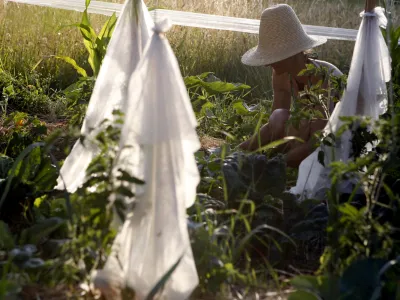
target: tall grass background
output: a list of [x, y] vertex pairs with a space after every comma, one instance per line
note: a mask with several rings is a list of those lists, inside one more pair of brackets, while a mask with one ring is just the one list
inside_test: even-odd
[[[82, 65], [88, 67], [85, 51], [78, 30], [73, 28], [58, 30], [60, 26], [78, 22], [82, 14], [75, 12], [13, 3], [0, 0], [0, 37], [0, 68], [15, 74], [26, 75], [39, 60], [50, 55], [66, 55], [75, 59]], [[198, 74], [208, 71], [214, 71], [219, 78], [229, 81], [247, 83], [254, 88], [254, 95], [265, 97], [271, 96], [270, 69], [247, 67], [241, 64], [240, 59], [244, 52], [257, 44], [258, 36], [250, 34], [175, 26], [167, 35], [178, 59], [184, 76]], [[263, 9], [276, 3], [286, 3], [292, 6], [303, 24], [358, 29], [361, 20], [359, 14], [363, 9], [365, 1], [361, 0], [249, 0], [203, 0], [146, 0], [147, 5], [170, 9], [258, 19]], [[347, 73], [355, 42], [330, 40], [327, 44], [315, 49], [319, 58], [333, 63]], [[43, 76], [51, 77], [53, 87], [62, 89], [75, 80], [77, 76], [71, 67], [59, 61], [47, 60], [39, 68]], [[106, 20], [105, 16], [91, 15], [91, 19], [98, 31]], [[397, 7], [393, 13], [394, 23], [398, 24]], [[111, 2], [123, 2], [115, 0]]]

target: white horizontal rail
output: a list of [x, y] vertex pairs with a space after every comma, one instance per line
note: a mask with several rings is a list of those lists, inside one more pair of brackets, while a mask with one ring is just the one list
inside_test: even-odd
[[[260, 21], [254, 19], [238, 18], [181, 11], [166, 10], [162, 9], [158, 9], [150, 12], [153, 17], [161, 18], [168, 17], [174, 25], [231, 31], [258, 34], [259, 30]], [[328, 39], [339, 40], [355, 41], [359, 30], [307, 25], [303, 25], [306, 32], [313, 36], [324, 37]], [[83, 12], [85, 9], [85, 0], [7, 0], [10, 2], [15, 2], [19, 3], [63, 9]], [[111, 16], [114, 12], [118, 15], [122, 8], [122, 4], [99, 1], [91, 1], [88, 11], [92, 13]]]

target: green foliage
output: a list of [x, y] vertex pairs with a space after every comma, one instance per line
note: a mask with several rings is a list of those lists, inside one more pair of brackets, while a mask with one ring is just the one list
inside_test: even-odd
[[[301, 277], [291, 282], [299, 290], [292, 295], [290, 299], [341, 299], [396, 299], [398, 286], [393, 282], [399, 277], [398, 268], [386, 273], [386, 266], [397, 264], [398, 241], [399, 237], [396, 232], [398, 214], [399, 192], [395, 185], [396, 179], [386, 175], [398, 166], [398, 139], [392, 139], [392, 130], [399, 125], [397, 116], [392, 121], [384, 117], [377, 122], [372, 122], [370, 118], [360, 117], [348, 117], [342, 118], [343, 124], [336, 136], [332, 135], [324, 137], [321, 142], [327, 146], [336, 146], [339, 141], [340, 135], [347, 131], [352, 131], [352, 144], [351, 155], [354, 160], [346, 162], [336, 161], [330, 164], [331, 171], [330, 175], [332, 187], [326, 196], [329, 213], [327, 223], [327, 244], [320, 260], [321, 264], [317, 277]], [[338, 194], [337, 189], [342, 183], [357, 182], [352, 187], [353, 191], [347, 194]], [[325, 153], [321, 152], [320, 163], [324, 162]]]
[[[258, 282], [255, 274], [256, 270], [251, 265], [251, 258], [250, 245], [251, 239], [262, 233], [268, 232], [271, 228], [251, 228], [250, 224], [254, 214], [255, 205], [249, 201], [243, 201], [237, 211], [224, 209], [223, 203], [219, 203], [214, 199], [200, 195], [201, 202], [197, 202], [196, 206], [192, 208], [190, 217], [193, 223], [190, 225], [193, 242], [192, 247], [200, 280], [200, 288], [203, 293], [207, 292], [214, 294], [222, 291], [224, 286], [228, 288], [238, 284], [243, 284], [249, 286], [260, 284], [261, 287], [262, 282]], [[249, 207], [251, 212], [246, 212]]]
[[392, 70], [392, 74], [393, 82], [396, 86], [400, 86], [400, 48], [399, 44], [400, 36], [400, 27], [395, 28], [397, 27], [391, 26], [389, 35], [386, 29], [382, 29], [382, 33], [385, 38], [389, 37], [390, 47], [389, 51], [390, 51], [391, 56]]
[[101, 65], [106, 54], [107, 47], [110, 41], [117, 19], [115, 13], [111, 16], [103, 26], [98, 35], [96, 33], [90, 22], [87, 10], [90, 3], [90, 1], [86, 1], [86, 7], [82, 17], [81, 23], [70, 25], [77, 27], [80, 31], [83, 38], [83, 42], [88, 54], [88, 62], [91, 67], [93, 76], [89, 77], [84, 69], [77, 64], [75, 60], [69, 57], [56, 57], [72, 65], [75, 70], [82, 76], [78, 81], [64, 90], [65, 95], [67, 99], [67, 106], [71, 117], [70, 124], [78, 126], [82, 124], [88, 102], [89, 102], [91, 92], [94, 86], [95, 79], [99, 74]]
[[[49, 191], [54, 187], [57, 174], [55, 166], [53, 165], [48, 153], [39, 148], [44, 145], [39, 143], [37, 144], [33, 144], [25, 149], [13, 162], [12, 167], [7, 171], [3, 173], [7, 176], [0, 181], [1, 192], [0, 205], [0, 209], [2, 217], [7, 217], [3, 213], [3, 205], [8, 206], [9, 210], [4, 210], [9, 213], [13, 210], [18, 208], [20, 199], [30, 198], [28, 205], [32, 205], [31, 201], [35, 198]], [[9, 167], [10, 165], [10, 160], [3, 159]]]
[[398, 284], [392, 285], [390, 281], [398, 279], [398, 274], [396, 275], [390, 269], [398, 264], [398, 260], [388, 261], [381, 259], [369, 259], [359, 259], [353, 262], [343, 273], [340, 277], [334, 277], [330, 275], [312, 276], [299, 276], [292, 279], [291, 284], [298, 290], [289, 296], [289, 300], [306, 299], [322, 299], [327, 300], [346, 299], [369, 299], [373, 300], [380, 299], [397, 299], [398, 295]]
[[85, 3], [86, 8], [83, 14], [82, 19], [80, 24], [72, 25], [79, 28], [81, 33], [84, 40], [84, 44], [89, 55], [88, 61], [92, 69], [93, 74], [96, 78], [98, 76], [102, 62], [105, 56], [107, 48], [117, 21], [115, 12], [107, 21], [103, 26], [98, 35], [93, 28], [90, 22], [87, 10], [89, 6], [91, 1], [90, 0]]
[[[1, 201], [4, 205], [0, 208], [1, 218], [14, 227], [13, 219], [20, 215], [25, 215], [25, 226], [15, 234], [11, 234], [6, 223], [0, 221], [1, 250], [7, 250], [4, 260], [0, 257], [0, 266], [11, 268], [11, 272], [28, 276], [30, 281], [40, 280], [44, 283], [51, 284], [61, 280], [68, 283], [86, 279], [92, 270], [103, 267], [116, 232], [111, 226], [112, 219], [119, 216], [122, 222], [125, 216], [126, 200], [135, 196], [131, 191], [132, 185], [143, 184], [143, 181], [132, 176], [126, 170], [114, 168], [117, 157], [120, 130], [119, 125], [122, 121], [122, 114], [115, 111], [116, 125], [106, 120], [101, 125], [101, 130], [93, 142], [100, 148], [100, 154], [94, 158], [87, 171], [85, 184], [74, 194], [62, 193], [53, 191], [58, 175], [58, 169], [51, 161], [52, 147], [56, 137], [50, 137], [46, 143], [33, 144], [22, 151], [15, 161], [7, 157], [1, 157], [0, 171], [4, 176], [1, 182]], [[24, 210], [18, 209], [21, 204], [16, 201], [22, 196], [28, 201]], [[40, 244], [41, 252], [35, 251]], [[34, 270], [42, 270], [36, 273], [30, 273]], [[54, 260], [43, 260], [47, 257]], [[34, 249], [28, 254], [28, 249]]]
[[13, 249], [14, 245], [14, 240], [12, 235], [7, 224], [2, 221], [0, 221], [0, 234], [1, 240], [0, 245], [0, 249], [4, 249], [9, 250]]
[[53, 217], [37, 223], [33, 225], [33, 226], [22, 231], [20, 241], [23, 244], [32, 244], [36, 245], [44, 238], [49, 236], [63, 225], [65, 224], [65, 220], [57, 217]]
[[[61, 28], [70, 27], [74, 27], [78, 28], [83, 38], [83, 43], [86, 49], [88, 56], [88, 62], [91, 68], [91, 76], [88, 75], [85, 69], [76, 62], [73, 58], [67, 56], [53, 55], [45, 58], [55, 58], [64, 61], [73, 67], [81, 77], [77, 81], [66, 88], [63, 92], [66, 99], [67, 111], [65, 114], [70, 118], [70, 125], [80, 126], [82, 124], [86, 111], [87, 105], [90, 99], [91, 93], [93, 89], [95, 80], [99, 74], [101, 65], [106, 54], [107, 48], [109, 43], [117, 21], [117, 18], [115, 13], [107, 20], [98, 34], [95, 31], [89, 19], [88, 8], [91, 1], [86, 1], [86, 7], [83, 13], [81, 23], [64, 26]], [[42, 63], [43, 59], [34, 66], [32, 70], [34, 70]]]
[[102, 268], [109, 253], [112, 242], [115, 236], [115, 231], [111, 225], [112, 221], [123, 222], [125, 217], [127, 207], [131, 212], [134, 208], [134, 204], [126, 207], [128, 200], [133, 200], [135, 196], [132, 190], [132, 185], [145, 184], [142, 180], [136, 178], [123, 169], [116, 169], [115, 164], [118, 159], [120, 128], [123, 118], [122, 114], [117, 111], [113, 113], [117, 119], [114, 123], [105, 119], [100, 126], [101, 130], [93, 141], [100, 148], [100, 153], [94, 158], [86, 171], [86, 181], [74, 194], [70, 195], [73, 215], [71, 231], [71, 241], [63, 248], [65, 260], [71, 259], [71, 266], [80, 273], [80, 277], [84, 278], [97, 268]]
[[[304, 87], [304, 91], [299, 94], [298, 97], [292, 93], [291, 117], [289, 123], [298, 128], [301, 121], [307, 120], [308, 121], [320, 119], [325, 120], [329, 119], [331, 111], [331, 107], [339, 101], [347, 81], [347, 76], [343, 75], [339, 77], [332, 74], [333, 70], [331, 72], [325, 67], [317, 67], [312, 64], [308, 64], [305, 70], [300, 71], [299, 76], [311, 77], [312, 76], [322, 78], [319, 82], [315, 84], [310, 83]], [[325, 83], [327, 87], [323, 87]]]
[[[274, 142], [262, 149], [264, 153], [244, 155], [235, 153], [228, 144], [215, 151], [198, 151], [196, 158], [201, 176], [196, 204], [188, 210], [190, 238], [200, 280], [198, 294], [217, 294], [226, 291], [245, 297], [252, 290], [282, 289], [283, 284], [274, 268], [286, 270], [289, 265], [312, 264], [311, 269], [316, 270], [318, 258], [323, 253], [317, 276], [294, 277], [289, 284], [296, 289], [289, 299], [388, 299], [397, 292], [397, 276], [394, 258], [399, 249], [397, 231], [399, 194], [394, 184], [400, 177], [398, 173], [399, 157], [387, 150], [399, 141], [390, 142], [388, 138], [392, 123], [384, 119], [375, 125], [366, 119], [347, 118], [341, 132], [355, 128], [352, 146], [355, 161], [347, 164], [337, 163], [331, 165], [333, 187], [325, 204], [310, 199], [300, 204], [284, 190], [291, 185], [289, 173], [280, 158], [264, 155], [266, 151], [285, 143], [288, 139]], [[4, 274], [20, 275], [25, 281], [14, 280], [5, 275], [0, 281], [0, 296], [18, 291], [20, 286], [36, 281], [47, 286], [62, 283], [72, 286], [87, 280], [93, 270], [103, 268], [116, 232], [111, 223], [124, 221], [127, 210], [132, 211], [136, 205], [132, 186], [144, 182], [123, 169], [116, 170], [118, 143], [123, 115], [115, 111], [116, 123], [105, 120], [97, 137], [92, 141], [101, 149], [86, 171], [86, 181], [75, 194], [53, 190], [59, 167], [52, 154], [55, 141], [66, 136], [53, 136], [44, 144], [30, 144], [43, 141], [48, 132], [44, 123], [25, 113], [33, 111], [30, 104], [43, 98], [47, 104], [53, 99], [65, 100], [69, 108], [64, 112], [72, 125], [81, 125], [116, 20], [114, 15], [105, 23], [99, 35], [93, 30], [86, 8], [80, 23], [71, 25], [78, 28], [83, 38], [91, 71], [86, 70], [69, 56], [52, 56], [71, 65], [81, 78], [63, 91], [64, 99], [40, 82], [22, 81], [0, 72], [1, 108], [4, 116], [2, 126], [7, 129], [0, 144], [2, 152], [7, 156], [0, 156], [0, 195], [2, 203], [0, 229], [0, 268]], [[268, 121], [271, 102], [267, 100], [250, 99], [250, 87], [244, 84], [226, 82], [217, 78], [212, 72], [186, 77], [185, 81], [199, 125], [198, 133], [224, 139], [229, 144], [234, 144], [258, 130], [260, 125]], [[333, 77], [323, 68], [319, 69], [310, 65], [301, 74], [305, 76], [319, 75], [324, 80], [308, 87], [292, 107], [292, 122], [329, 117], [329, 104], [337, 101], [346, 82], [346, 76]], [[339, 195], [334, 188], [341, 182], [352, 177], [360, 181], [364, 194]], [[179, 260], [154, 288], [149, 297], [156, 296], [178, 265]], [[337, 137], [330, 135], [320, 141], [330, 147], [336, 143]], [[325, 155], [322, 151], [318, 157], [322, 164]], [[372, 152], [366, 147], [366, 143], [373, 143]], [[323, 111], [315, 110], [315, 106], [322, 106]], [[87, 142], [88, 137], [81, 136], [81, 141]], [[329, 86], [322, 87], [325, 78]], [[126, 199], [133, 200], [128, 205]]]
[[210, 96], [222, 93], [227, 93], [247, 90], [251, 87], [240, 83], [235, 84], [231, 83], [223, 82], [214, 76], [212, 72], [208, 72], [202, 74], [198, 76], [190, 76], [185, 78], [184, 82], [188, 89], [196, 88], [200, 87], [204, 89]]
[[[100, 68], [106, 53], [107, 47], [109, 43], [116, 24], [117, 18], [115, 13], [111, 16], [103, 26], [99, 33], [97, 34], [92, 26], [89, 17], [88, 10], [91, 0], [85, 2], [85, 9], [80, 23], [63, 26], [61, 28], [70, 27], [75, 27], [79, 29], [83, 38], [83, 42], [88, 54], [88, 62], [91, 67], [93, 76], [96, 78], [99, 74]], [[83, 67], [79, 66], [77, 62], [72, 58], [67, 56], [62, 56], [54, 55], [45, 58], [54, 58], [59, 59], [69, 64], [83, 77], [89, 77]], [[34, 71], [42, 61], [41, 59], [34, 67]]]
[[173, 273], [179, 265], [183, 257], [183, 256], [178, 259], [178, 260], [167, 272], [152, 289], [148, 295], [146, 296], [146, 300], [149, 300], [158, 299], [156, 298], [158, 294], [162, 293], [164, 287], [167, 282], [170, 278]]
[[92, 77], [82, 77], [75, 83], [69, 86], [63, 91], [65, 96], [67, 100], [67, 110], [66, 114], [69, 118], [69, 123], [74, 126], [78, 127], [82, 125], [86, 112], [87, 106], [89, 102], [93, 88], [96, 80]]
[[37, 117], [33, 117], [24, 112], [14, 112], [3, 118], [2, 127], [3, 125], [3, 134], [0, 140], [0, 152], [4, 155], [14, 158], [28, 146], [34, 143], [43, 141], [48, 132], [47, 127], [44, 122], [40, 121]]
[[[52, 81], [51, 77], [44, 78], [37, 73], [33, 72], [33, 73], [13, 75], [5, 71], [0, 68], [0, 116], [4, 116], [10, 112], [19, 111], [34, 114], [51, 114], [55, 109], [56, 105], [55, 100], [59, 100], [60, 94], [59, 92], [53, 89], [51, 85]], [[60, 102], [59, 106], [63, 106]]]
[[[320, 254], [324, 250], [318, 275], [294, 277], [290, 283], [296, 290], [289, 299], [394, 299], [398, 291], [397, 254], [399, 250], [399, 188], [395, 186], [400, 177], [399, 168], [398, 141], [389, 139], [393, 123], [384, 119], [377, 125], [350, 117], [342, 130], [352, 129], [357, 124], [352, 144], [354, 163], [333, 163], [331, 177], [333, 185], [326, 205], [310, 199], [300, 204], [284, 190], [291, 185], [290, 176], [297, 177], [278, 163], [271, 163], [271, 158], [262, 154], [251, 154], [244, 158], [232, 152], [230, 145], [212, 153], [198, 152], [196, 157], [201, 177], [196, 204], [188, 210], [190, 237], [200, 279], [199, 291], [216, 298], [221, 291], [228, 291], [226, 298], [246, 298], [253, 288], [258, 291], [280, 289], [285, 285], [274, 268], [286, 270], [289, 265], [304, 265], [314, 270]], [[47, 126], [32, 115], [39, 114], [54, 115], [54, 105], [62, 104], [59, 115], [67, 116], [70, 124], [79, 126], [83, 120], [88, 102], [116, 21], [115, 15], [108, 19], [98, 34], [85, 9], [80, 24], [72, 24], [81, 32], [91, 71], [86, 69], [69, 56], [56, 55], [51, 57], [68, 64], [77, 72], [80, 78], [61, 93], [53, 90], [54, 78], [42, 78], [36, 72], [11, 76], [0, 68], [0, 111], [2, 115], [0, 145], [0, 195], [2, 202], [0, 228], [0, 299], [16, 296], [24, 285], [37, 282], [46, 287], [63, 284], [75, 287], [88, 278], [91, 271], [102, 267], [108, 255], [115, 233], [110, 224], [116, 215], [123, 222], [127, 209], [134, 210], [135, 202], [131, 186], [144, 183], [123, 169], [115, 170], [114, 166], [118, 147], [120, 117], [116, 124], [105, 121], [101, 132], [94, 141], [101, 150], [88, 169], [85, 184], [74, 194], [53, 190], [59, 167], [53, 156], [54, 142], [69, 135], [53, 136], [42, 145], [48, 132]], [[197, 76], [188, 76], [185, 80], [199, 124], [198, 133], [224, 139], [226, 143], [233, 144], [253, 133], [268, 120], [271, 101], [250, 98], [250, 86], [226, 82], [217, 78], [211, 72]], [[322, 88], [322, 81], [307, 88], [296, 102], [292, 109], [292, 122], [329, 117], [325, 103], [335, 102], [340, 95], [332, 95], [333, 90], [340, 90], [346, 83], [346, 77], [332, 77], [324, 70], [308, 66], [303, 75], [319, 75], [330, 80], [327, 88]], [[399, 28], [392, 31], [393, 74], [396, 96], [400, 95], [398, 52]], [[360, 180], [363, 194], [338, 195], [335, 185], [350, 178]], [[156, 296], [177, 266], [178, 261], [153, 289], [151, 296]], [[202, 59], [188, 54], [186, 47], [181, 47], [191, 64], [197, 64]], [[334, 145], [338, 137], [328, 136], [320, 141], [327, 146]], [[199, 47], [207, 60], [213, 57], [207, 48]], [[265, 151], [288, 141], [283, 140], [266, 146]], [[219, 74], [228, 73], [238, 67], [218, 69]], [[323, 104], [323, 111], [317, 111], [312, 107]], [[365, 147], [368, 142], [373, 142], [372, 152]], [[240, 68], [241, 79], [249, 75]], [[322, 164], [325, 155], [322, 151], [319, 157]], [[127, 207], [126, 198], [134, 201]], [[57, 54], [66, 52], [57, 47]], [[68, 109], [64, 109], [63, 102], [67, 103]], [[183, 64], [186, 73], [189, 68]]]
[[244, 99], [248, 95], [250, 87], [240, 83], [227, 83], [217, 78], [213, 73], [208, 72], [197, 76], [190, 76], [185, 78], [185, 82], [192, 102], [192, 106], [197, 117], [199, 124], [198, 130], [200, 134], [206, 134], [214, 137], [227, 139], [232, 142], [240, 140], [244, 137], [254, 132], [255, 124], [268, 121], [268, 114], [264, 111], [267, 105], [261, 101], [257, 104], [248, 105]]

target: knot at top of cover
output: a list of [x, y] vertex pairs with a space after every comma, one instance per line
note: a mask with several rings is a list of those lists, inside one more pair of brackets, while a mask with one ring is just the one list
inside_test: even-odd
[[167, 18], [164, 19], [160, 21], [155, 23], [154, 29], [153, 29], [156, 34], [163, 34], [167, 32], [171, 29], [172, 25], [172, 22]]

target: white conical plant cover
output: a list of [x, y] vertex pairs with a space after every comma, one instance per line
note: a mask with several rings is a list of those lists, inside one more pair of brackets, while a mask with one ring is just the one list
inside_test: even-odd
[[[331, 133], [336, 134], [342, 123], [340, 117], [353, 116], [368, 116], [375, 120], [387, 110], [387, 95], [386, 84], [391, 78], [391, 59], [387, 46], [380, 30], [380, 26], [385, 27], [387, 23], [383, 8], [377, 6], [373, 13], [361, 13], [362, 20], [356, 42], [346, 88], [343, 97], [334, 110], [324, 131], [327, 134]], [[325, 156], [325, 166], [336, 160], [345, 162], [351, 159], [351, 132], [347, 131], [343, 134], [334, 147], [322, 146], [317, 149], [300, 164], [297, 185], [291, 189], [292, 193], [300, 195], [300, 199], [314, 198], [319, 199], [324, 197], [326, 190], [330, 188], [329, 167], [322, 166], [318, 160], [318, 152], [323, 149]], [[354, 184], [349, 181], [339, 187], [340, 192], [351, 192]]]
[[100, 123], [106, 118], [111, 119], [113, 110], [121, 108], [126, 100], [127, 87], [127, 83], [133, 72], [136, 68], [151, 34], [151, 29], [154, 25], [153, 21], [143, 1], [144, 0], [127, 0], [118, 19], [97, 79], [94, 88], [87, 110], [85, 118], [81, 130], [81, 134], [88, 137], [83, 144], [79, 139], [62, 166], [56, 189], [66, 189], [70, 192], [74, 192], [85, 181], [86, 170], [92, 159], [96, 154], [98, 150], [90, 141], [95, 136], [98, 131]]
[[121, 282], [135, 291], [139, 299], [144, 299], [161, 278], [181, 259], [179, 264], [168, 281], [162, 293], [162, 299], [187, 299], [198, 284], [198, 277], [188, 234], [186, 208], [192, 205], [196, 196], [196, 188], [200, 179], [193, 153], [201, 147], [195, 130], [197, 123], [183, 79], [175, 56], [167, 40], [161, 32], [167, 30], [158, 25], [153, 36], [138, 67], [129, 83], [128, 100], [124, 109], [125, 119], [121, 134], [120, 157], [117, 168], [128, 169], [134, 176], [144, 180], [146, 184], [135, 188], [136, 195], [134, 212], [127, 214], [126, 220], [113, 245], [114, 250], [106, 264], [104, 271], [116, 275], [115, 270], [121, 270], [121, 279], [113, 282]]

